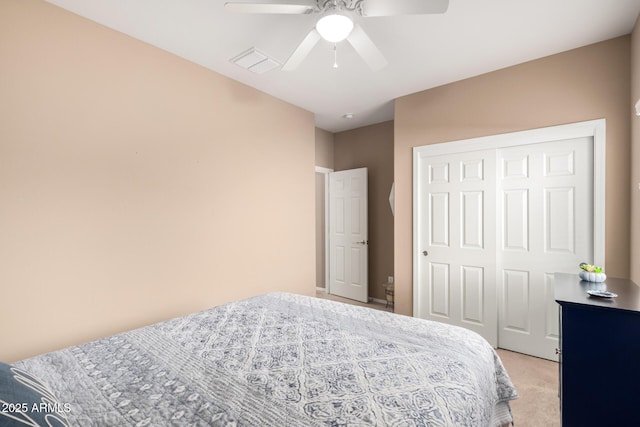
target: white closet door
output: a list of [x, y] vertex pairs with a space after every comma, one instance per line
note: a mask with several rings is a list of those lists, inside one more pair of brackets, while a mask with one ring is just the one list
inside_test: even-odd
[[476, 331], [492, 345], [497, 347], [497, 303], [495, 275], [496, 195], [496, 150], [489, 150], [442, 156], [422, 157], [418, 166], [419, 175], [416, 190], [419, 195], [417, 245], [419, 252], [417, 259], [418, 277], [414, 316], [460, 326]]
[[558, 309], [554, 299], [552, 277], [555, 272], [577, 273], [580, 262], [594, 263], [604, 267], [605, 207], [605, 120], [591, 121], [431, 145], [414, 148], [413, 297], [415, 316], [466, 327], [479, 333], [495, 346], [557, 361], [555, 350], [558, 346]]
[[499, 293], [499, 347], [544, 358], [556, 360], [555, 350], [558, 346], [558, 306], [555, 301], [552, 282], [553, 272], [577, 273], [580, 262], [592, 263], [594, 258], [593, 245], [593, 138], [585, 138], [540, 143], [498, 150], [500, 197], [499, 195], [500, 224], [497, 235], [499, 249], [497, 254]]

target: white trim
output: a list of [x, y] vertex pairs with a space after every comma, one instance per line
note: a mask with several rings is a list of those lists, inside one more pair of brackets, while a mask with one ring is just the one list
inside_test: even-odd
[[593, 184], [594, 198], [594, 209], [593, 213], [594, 217], [594, 263], [605, 268], [605, 250], [606, 244], [605, 237], [606, 191], [605, 193], [606, 183], [606, 123], [604, 119], [600, 119], [598, 125], [595, 127], [593, 136], [594, 148], [594, 166], [593, 170], [594, 178]]
[[324, 184], [325, 192], [324, 190], [325, 200], [325, 288], [318, 288], [326, 290], [325, 292], [329, 293], [329, 224], [329, 173], [333, 172], [333, 169], [317, 166], [315, 166], [315, 172], [324, 174]]
[[320, 292], [327, 293], [327, 289], [325, 288], [320, 287], [316, 286], [316, 292]]
[[413, 148], [413, 288], [413, 311], [417, 313], [418, 295], [418, 288], [416, 284], [418, 280], [419, 247], [418, 218], [418, 189], [420, 180], [419, 173], [419, 159], [426, 157], [491, 149], [496, 149], [584, 137], [593, 137], [594, 162], [593, 175], [594, 233], [593, 238], [594, 264], [605, 267], [605, 203], [606, 199], [605, 190], [606, 178], [605, 174], [606, 156], [606, 119], [597, 119], [588, 121], [515, 132], [421, 146]]
[[600, 139], [604, 142], [606, 128], [604, 119], [598, 119], [589, 121], [575, 123], [542, 128], [461, 140], [427, 145], [413, 148], [414, 154], [421, 157], [441, 155], [511, 147], [559, 140], [594, 136], [594, 142]]
[[419, 200], [419, 191], [420, 173], [419, 163], [420, 157], [424, 157], [424, 146], [413, 148], [413, 160], [412, 168], [413, 172], [412, 191], [412, 203], [413, 207], [412, 212], [412, 260], [412, 294], [413, 302], [412, 306], [413, 316], [416, 317], [419, 312], [419, 290], [417, 285], [419, 282], [419, 274], [418, 270], [419, 260], [417, 255], [419, 251], [419, 238], [420, 234], [419, 208], [417, 201]]

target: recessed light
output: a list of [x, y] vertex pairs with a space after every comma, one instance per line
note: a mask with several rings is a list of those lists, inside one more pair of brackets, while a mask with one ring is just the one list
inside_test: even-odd
[[348, 114], [344, 114], [343, 117], [345, 119], [353, 119], [355, 115], [352, 113], [346, 113]]

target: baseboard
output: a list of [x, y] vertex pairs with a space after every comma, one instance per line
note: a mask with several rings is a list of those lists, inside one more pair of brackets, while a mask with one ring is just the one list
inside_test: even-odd
[[[368, 301], [369, 303], [373, 302], [379, 304], [387, 305], [387, 302], [388, 301], [370, 297], [369, 296]], [[327, 289], [325, 288], [320, 287], [316, 287], [316, 291], [319, 292], [327, 293]]]

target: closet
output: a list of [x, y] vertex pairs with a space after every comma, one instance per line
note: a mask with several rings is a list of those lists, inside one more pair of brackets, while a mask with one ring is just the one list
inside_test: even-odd
[[558, 310], [553, 291], [553, 274], [557, 272], [575, 273], [581, 261], [604, 265], [604, 119], [588, 122], [419, 147], [414, 148], [414, 316], [461, 326], [478, 332], [494, 346], [554, 360], [559, 337]]

